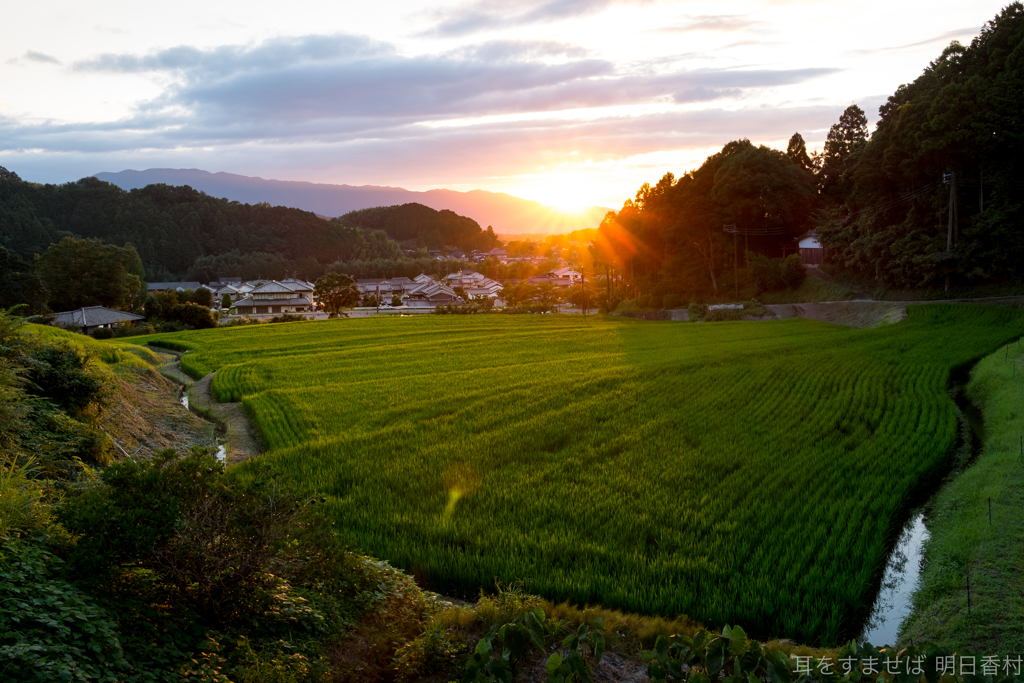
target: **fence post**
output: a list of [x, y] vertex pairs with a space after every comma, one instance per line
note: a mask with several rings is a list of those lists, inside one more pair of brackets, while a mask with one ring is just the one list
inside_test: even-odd
[[967, 592], [968, 612], [969, 616], [971, 613], [971, 601], [970, 580], [970, 576], [968, 573], [967, 580]]

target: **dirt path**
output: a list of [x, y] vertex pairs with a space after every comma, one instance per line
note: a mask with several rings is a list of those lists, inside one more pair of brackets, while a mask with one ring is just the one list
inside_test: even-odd
[[227, 463], [237, 463], [259, 454], [264, 450], [261, 440], [255, 427], [248, 418], [241, 403], [218, 403], [212, 395], [211, 384], [215, 373], [211, 373], [191, 385], [189, 392], [190, 405], [199, 410], [210, 413], [227, 427]]
[[166, 362], [160, 367], [160, 373], [171, 380], [176, 381], [187, 390], [189, 409], [199, 414], [212, 415], [219, 423], [217, 431], [222, 433], [226, 429], [226, 459], [229, 464], [239, 463], [264, 451], [261, 440], [255, 427], [245, 414], [241, 403], [219, 403], [214, 399], [211, 389], [212, 380], [215, 373], [210, 373], [197, 382], [180, 370], [180, 354], [164, 349], [155, 350]]

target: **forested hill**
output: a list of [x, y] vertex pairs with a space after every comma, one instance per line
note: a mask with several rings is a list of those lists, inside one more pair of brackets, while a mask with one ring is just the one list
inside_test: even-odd
[[447, 245], [459, 247], [468, 252], [474, 249], [489, 250], [498, 245], [498, 240], [491, 226], [482, 231], [478, 222], [448, 210], [438, 211], [418, 203], [408, 203], [397, 206], [370, 208], [350, 212], [335, 220], [339, 223], [383, 231], [394, 240], [415, 240], [418, 246], [434, 249]]
[[1024, 4], [1013, 2], [986, 24], [969, 46], [954, 42], [912, 83], [899, 87], [881, 108], [877, 128], [870, 134], [865, 113], [855, 104], [847, 108], [831, 128], [821, 153], [808, 154], [803, 137], [794, 133], [785, 152], [739, 140], [727, 144], [700, 167], [677, 177], [670, 173], [653, 185], [645, 183], [619, 212], [610, 212], [602, 223], [595, 255], [634, 283], [642, 293], [677, 294], [684, 300], [718, 296], [744, 283], [744, 249], [775, 257], [795, 250], [797, 237], [813, 228], [827, 248], [826, 269], [885, 288], [916, 289], [1018, 283], [1024, 278], [1024, 65]]
[[63, 185], [42, 185], [21, 181], [14, 172], [0, 172], [0, 245], [28, 260], [65, 236], [95, 238], [120, 246], [131, 244], [138, 252], [149, 280], [206, 279], [232, 275], [246, 275], [245, 270], [263, 270], [250, 276], [275, 277], [284, 272], [322, 272], [323, 265], [339, 261], [403, 258], [404, 254], [396, 243], [380, 232], [323, 219], [308, 211], [262, 204], [250, 205], [212, 197], [187, 186], [152, 185], [129, 191], [91, 177]]

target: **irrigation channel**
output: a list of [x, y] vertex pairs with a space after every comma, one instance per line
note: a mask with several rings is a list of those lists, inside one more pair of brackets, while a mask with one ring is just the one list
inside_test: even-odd
[[[227, 456], [226, 445], [222, 443], [217, 446], [216, 456], [219, 462], [225, 462]], [[190, 410], [188, 392], [184, 391], [178, 401], [184, 406], [186, 410]]]
[[[912, 511], [890, 555], [873, 608], [858, 640], [876, 645], [896, 645], [900, 627], [912, 609], [912, 600], [920, 575], [925, 546], [931, 536], [926, 525], [927, 513], [942, 486], [934, 490], [924, 503]], [[983, 416], [980, 409], [968, 399], [965, 389], [974, 363], [967, 367], [958, 369], [952, 377], [950, 394], [957, 406], [960, 431], [952, 468], [943, 483], [953, 479], [970, 466], [982, 451], [985, 436]]]

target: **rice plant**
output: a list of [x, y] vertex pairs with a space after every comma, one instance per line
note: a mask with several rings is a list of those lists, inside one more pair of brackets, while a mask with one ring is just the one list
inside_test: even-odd
[[270, 451], [265, 457], [308, 492], [326, 496], [345, 542], [409, 570], [433, 590], [470, 597], [496, 581], [525, 580], [528, 589], [551, 599], [671, 616], [684, 614], [713, 626], [740, 622], [753, 636], [788, 636], [807, 642], [834, 643], [854, 635], [865, 617], [908, 506], [926, 494], [948, 467], [957, 436], [956, 412], [947, 392], [951, 371], [1024, 334], [1024, 311], [968, 305], [913, 306], [904, 322], [879, 329], [857, 330], [804, 319], [696, 325], [563, 316], [472, 316], [341, 320], [181, 333], [165, 336], [195, 349], [182, 358], [195, 377], [216, 370], [212, 388], [220, 400], [241, 400], [254, 418]]

